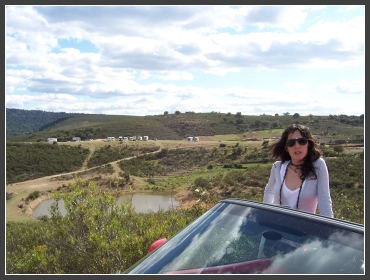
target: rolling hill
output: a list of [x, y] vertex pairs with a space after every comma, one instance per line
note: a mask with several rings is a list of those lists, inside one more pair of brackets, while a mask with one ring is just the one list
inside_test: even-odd
[[191, 136], [207, 136], [237, 134], [242, 138], [249, 138], [253, 131], [263, 131], [267, 138], [279, 133], [287, 126], [293, 123], [300, 123], [310, 127], [313, 134], [322, 136], [328, 141], [337, 141], [364, 142], [364, 115], [358, 116], [337, 115], [321, 116], [301, 116], [296, 113], [292, 115], [287, 114], [281, 115], [263, 115], [257, 116], [215, 112], [207, 113], [201, 113], [187, 112], [183, 113], [148, 116], [109, 115], [97, 114], [74, 114], [12, 109], [6, 108], [6, 121], [7, 141], [22, 142], [42, 142], [51, 137], [58, 138], [58, 141], [66, 141], [79, 136], [82, 140], [90, 138], [94, 139], [112, 136], [147, 136], [151, 139], [155, 138], [163, 140], [179, 140]]

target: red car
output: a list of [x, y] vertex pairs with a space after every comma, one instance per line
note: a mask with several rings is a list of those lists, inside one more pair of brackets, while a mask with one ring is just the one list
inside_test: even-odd
[[145, 257], [124, 272], [126, 274], [364, 274], [364, 225], [342, 220], [309, 213], [284, 207], [239, 199], [226, 199], [221, 201], [211, 209], [170, 239], [165, 240]]

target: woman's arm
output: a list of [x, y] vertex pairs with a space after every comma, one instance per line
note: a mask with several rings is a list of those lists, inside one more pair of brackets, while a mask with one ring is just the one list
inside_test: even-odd
[[278, 174], [278, 172], [277, 168], [280, 168], [281, 164], [282, 163], [278, 164], [278, 162], [275, 162], [272, 166], [271, 168], [270, 175], [268, 182], [265, 188], [264, 193], [263, 202], [266, 203], [272, 204], [274, 200], [274, 188], [276, 180], [276, 174]]
[[316, 172], [317, 172], [317, 176], [318, 200], [318, 208], [320, 212], [320, 214], [326, 216], [330, 217], [334, 217], [332, 207], [332, 202], [330, 192], [329, 179], [329, 175], [326, 163], [323, 158], [320, 158], [316, 161], [318, 161]]

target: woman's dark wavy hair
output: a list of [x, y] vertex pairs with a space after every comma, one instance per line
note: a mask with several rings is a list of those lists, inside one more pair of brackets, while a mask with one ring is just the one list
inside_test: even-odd
[[308, 176], [312, 173], [317, 180], [317, 176], [313, 162], [314, 163], [317, 159], [321, 157], [321, 152], [308, 127], [304, 126], [300, 124], [294, 124], [287, 127], [284, 131], [279, 141], [272, 144], [270, 149], [271, 153], [273, 159], [280, 159], [284, 163], [285, 161], [292, 160], [286, 148], [286, 143], [288, 139], [288, 136], [298, 130], [302, 137], [308, 138], [308, 151], [303, 164], [301, 167], [301, 178], [302, 182]]

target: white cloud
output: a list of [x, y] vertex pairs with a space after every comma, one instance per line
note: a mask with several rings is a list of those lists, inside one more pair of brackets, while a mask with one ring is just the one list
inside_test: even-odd
[[193, 80], [194, 78], [192, 74], [187, 72], [161, 72], [161, 73], [158, 78], [161, 80]]
[[305, 84], [294, 82], [288, 82], [288, 81], [283, 83], [283, 87], [285, 87], [291, 89], [293, 91], [306, 91], [308, 90], [308, 86]]
[[[365, 28], [364, 6], [310, 6], [298, 5], [258, 6], [254, 5], [236, 6], [206, 6], [6, 6], [6, 106], [27, 109], [45, 108], [54, 111], [62, 110], [100, 113], [109, 112], [145, 115], [180, 109], [186, 111], [210, 111], [254, 113], [267, 112], [279, 113], [290, 111], [307, 110], [303, 105], [290, 102], [292, 94], [303, 92], [313, 99], [325, 92], [332, 103], [328, 106], [305, 105], [321, 114], [338, 114], [343, 111], [343, 103], [347, 104], [345, 111], [354, 114], [363, 114], [362, 106], [364, 95], [364, 83], [356, 82], [364, 79], [364, 62]], [[83, 50], [84, 41], [90, 43], [97, 51]], [[340, 99], [347, 95], [351, 95], [350, 103]], [[62, 41], [72, 43], [68, 46], [61, 45]], [[48, 104], [46, 100], [59, 100]]]
[[317, 90], [322, 91], [324, 91], [328, 93], [341, 94], [352, 95], [356, 94], [357, 95], [363, 95], [363, 97], [365, 93], [364, 90], [364, 81], [355, 81], [341, 80], [337, 82], [339, 83], [333, 84], [323, 84], [322, 86], [318, 87], [317, 86]]

